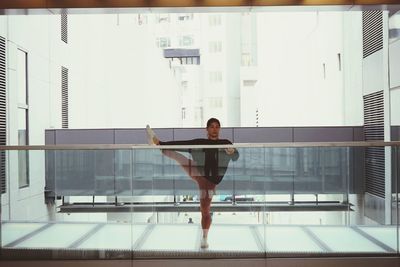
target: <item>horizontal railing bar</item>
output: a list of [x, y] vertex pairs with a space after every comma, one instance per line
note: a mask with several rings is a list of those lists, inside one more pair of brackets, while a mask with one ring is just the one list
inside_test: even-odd
[[375, 5], [386, 5], [397, 4], [396, 0], [310, 0], [306, 1], [290, 0], [237, 0], [233, 1], [219, 0], [210, 1], [178, 0], [159, 1], [153, 0], [124, 0], [102, 1], [62, 0], [32, 0], [28, 1], [2, 0], [0, 3], [0, 8], [7, 9], [64, 9], [68, 8], [89, 9], [99, 9], [134, 8], [181, 7], [231, 7], [266, 6], [329, 6], [333, 5], [342, 6]]
[[[248, 201], [238, 201], [233, 204], [230, 202], [217, 202], [212, 204], [211, 211], [218, 212], [229, 212], [267, 211], [271, 212], [292, 211], [344, 211], [351, 210], [351, 204], [330, 201], [326, 203], [322, 202], [302, 202], [290, 204], [287, 202], [283, 203], [260, 202], [260, 203]], [[177, 205], [176, 203], [161, 203], [150, 205], [146, 203], [142, 204], [126, 204], [122, 205], [106, 204], [99, 203], [91, 204], [78, 203], [63, 205], [58, 207], [60, 213], [100, 212], [173, 212], [177, 211], [184, 212], [195, 212], [199, 211], [199, 202], [190, 203], [182, 202]]]
[[46, 145], [39, 145], [19, 146], [15, 145], [5, 146], [0, 146], [0, 150], [119, 150], [142, 149], [190, 149], [213, 148], [291, 148], [323, 147], [381, 147], [400, 146], [400, 141], [393, 141], [389, 142], [379, 141], [369, 141], [367, 142], [361, 141], [355, 142], [289, 142], [267, 143], [236, 143], [232, 145], [177, 145], [157, 146], [141, 144], [90, 144]]

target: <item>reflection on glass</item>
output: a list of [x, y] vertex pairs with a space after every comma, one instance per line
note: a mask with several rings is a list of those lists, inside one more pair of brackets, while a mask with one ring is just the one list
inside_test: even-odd
[[[205, 153], [205, 149], [195, 149], [180, 151], [188, 164], [186, 170], [174, 158], [166, 157], [166, 150], [141, 148], [118, 150], [58, 150], [47, 153], [40, 151], [31, 151], [32, 177], [46, 177], [46, 197], [53, 190], [53, 202], [47, 201], [45, 210], [42, 199], [22, 203], [28, 208], [23, 212], [17, 210], [14, 202], [3, 210], [2, 245], [5, 251], [18, 248], [55, 250], [66, 248], [81, 251], [122, 251], [121, 258], [130, 257], [130, 250], [144, 257], [152, 257], [156, 255], [196, 255], [206, 252], [233, 253], [243, 256], [263, 257], [267, 255], [304, 255], [345, 253], [351, 255], [370, 253], [384, 255], [398, 253], [397, 223], [394, 219], [392, 224], [380, 224], [364, 212], [363, 161], [362, 150], [345, 147], [303, 147], [297, 148], [241, 147], [236, 149], [241, 156], [235, 161], [230, 161], [227, 169], [219, 169], [225, 178], [219, 183], [213, 196], [210, 212], [213, 226], [209, 228], [207, 249], [201, 248], [202, 216], [199, 211], [201, 193], [185, 171], [204, 171], [205, 164], [189, 166], [192, 158]], [[9, 158], [11, 177], [18, 172], [17, 160], [18, 151], [14, 151]], [[392, 162], [396, 161], [397, 148], [393, 152]], [[394, 181], [398, 180], [397, 172], [393, 171]], [[392, 215], [397, 217], [397, 206]]]

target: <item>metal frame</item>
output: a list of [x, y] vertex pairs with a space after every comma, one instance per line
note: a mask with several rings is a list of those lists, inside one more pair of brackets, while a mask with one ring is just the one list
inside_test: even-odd
[[164, 146], [158, 146], [139, 144], [84, 144], [56, 145], [42, 145], [20, 146], [11, 145], [9, 146], [0, 146], [0, 151], [3, 150], [119, 150], [142, 149], [180, 149], [184, 148], [190, 149], [213, 148], [285, 148], [308, 147], [379, 147], [396, 146], [400, 147], [400, 141], [382, 142], [384, 141], [365, 142], [359, 141], [361, 142], [293, 142], [271, 143], [236, 143], [232, 145], [206, 145]]
[[345, 5], [349, 6], [358, 5], [383, 5], [398, 4], [398, 1], [394, 0], [308, 0], [306, 1], [290, 0], [218, 0], [208, 1], [204, 0], [200, 1], [192, 0], [188, 1], [184, 0], [152, 0], [148, 1], [144, 0], [123, 0], [103, 1], [89, 0], [85, 1], [77, 0], [32, 0], [28, 1], [2, 0], [0, 4], [0, 8], [17, 9], [23, 9], [27, 8], [36, 9], [42, 8], [47, 9], [81, 8], [133, 8], [156, 7], [213, 7], [217, 6], [226, 7], [264, 6], [314, 6], [318, 5], [322, 6], [335, 5]]

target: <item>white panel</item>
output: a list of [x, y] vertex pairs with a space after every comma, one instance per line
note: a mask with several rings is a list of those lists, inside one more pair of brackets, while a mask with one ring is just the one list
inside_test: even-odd
[[383, 50], [379, 50], [373, 54], [363, 59], [363, 95], [365, 95], [379, 91], [384, 89], [383, 70]]
[[342, 63], [344, 75], [344, 125], [354, 126], [356, 125], [360, 126], [363, 125], [363, 97], [362, 99], [363, 91], [363, 71], [362, 67], [363, 59], [362, 24], [362, 12], [346, 12], [344, 15], [344, 21], [345, 29], [343, 33], [343, 58]]
[[197, 250], [200, 244], [196, 244], [196, 240], [199, 240], [199, 227], [196, 225], [157, 225], [152, 231], [150, 235], [146, 239], [142, 245], [137, 249], [142, 250], [161, 250], [170, 251], [168, 250], [177, 251], [190, 251]]
[[343, 54], [343, 22], [342, 13], [325, 12], [321, 13], [314, 12], [306, 13], [297, 12], [279, 13], [259, 13], [257, 24], [258, 33], [257, 46], [259, 50], [258, 66], [259, 79], [255, 87], [259, 92], [257, 100], [260, 114], [260, 126], [306, 126], [343, 125], [344, 100], [343, 89], [343, 71], [339, 71], [338, 53]]
[[[399, 38], [396, 42], [389, 44], [389, 58], [390, 84], [390, 88], [394, 88], [400, 86], [400, 40]], [[396, 102], [399, 103], [400, 103], [400, 102]]]
[[393, 250], [397, 250], [397, 231], [396, 227], [359, 227], [359, 229], [381, 242], [387, 245], [393, 249]]
[[[28, 53], [28, 67], [30, 79], [41, 80], [39, 81], [49, 82], [49, 59], [45, 57], [41, 56], [36, 53], [32, 52]], [[47, 90], [44, 90], [47, 96]], [[38, 91], [40, 92], [41, 91], [37, 89], [34, 91]], [[32, 91], [31, 87], [29, 90]]]
[[72, 243], [76, 241], [96, 226], [95, 224], [54, 224], [49, 228], [43, 231], [25, 241], [18, 244], [14, 247], [37, 248], [68, 248]]
[[[266, 247], [268, 252], [310, 252], [310, 253], [314, 252], [321, 253], [325, 251], [316, 243], [312, 240], [311, 236], [306, 233], [301, 227], [292, 227], [266, 226], [265, 229]], [[259, 228], [260, 231], [263, 228]]]
[[[307, 228], [334, 253], [343, 252], [358, 252], [383, 253], [387, 252], [372, 240], [357, 232], [352, 227], [334, 226], [266, 226], [257, 226], [258, 237], [262, 237], [265, 230], [266, 252], [288, 253], [295, 252], [317, 253], [326, 252], [315, 241], [303, 228]], [[90, 236], [77, 248], [84, 249], [117, 249], [157, 251], [201, 251], [199, 245], [201, 229], [198, 225], [154, 225], [154, 228], [139, 247], [132, 247], [141, 237], [146, 235], [146, 230], [151, 225], [108, 224]], [[83, 237], [93, 229], [98, 224], [63, 223], [52, 225], [43, 231], [36, 234], [15, 246], [21, 248], [67, 248], [74, 242]], [[211, 228], [209, 235], [209, 251], [222, 251], [259, 252], [265, 251], [256, 242], [255, 236], [250, 226], [216, 225]], [[44, 223], [7, 223], [2, 225], [2, 241], [4, 245], [8, 244], [36, 230], [45, 225]], [[370, 226], [358, 228], [365, 234], [396, 250], [397, 246], [397, 227], [374, 227]]]
[[[43, 191], [43, 184], [40, 189], [37, 183], [28, 187], [27, 187], [14, 192], [14, 196], [19, 200], [13, 200], [12, 211], [12, 219], [15, 220], [30, 220], [28, 221], [35, 220], [35, 221], [42, 220], [49, 220], [48, 213], [51, 212], [56, 212], [49, 209], [48, 210], [44, 204], [44, 193], [37, 194], [35, 193], [38, 189]], [[35, 180], [34, 178], [31, 178], [31, 182]]]
[[[107, 225], [102, 228], [92, 236], [77, 247], [83, 249], [120, 249], [131, 250], [133, 245], [143, 233], [147, 226], [148, 225], [130, 225], [114, 224], [110, 224], [112, 225]], [[110, 238], [111, 235], [114, 238]]]
[[1, 36], [5, 38], [7, 38], [7, 24], [8, 16], [0, 16], [0, 36]]
[[391, 89], [390, 92], [390, 106], [391, 110], [390, 111], [391, 121], [391, 125], [395, 125], [399, 126], [400, 124], [400, 85], [399, 87]]
[[[7, 62], [8, 70], [16, 70], [17, 66], [17, 46], [12, 42], [8, 41], [7, 45]], [[9, 87], [9, 84], [8, 85]]]
[[340, 227], [333, 227], [325, 226], [323, 227], [308, 227], [312, 232], [334, 252], [375, 252], [382, 253], [386, 251], [379, 246], [370, 241], [366, 238], [361, 235], [350, 228]]
[[1, 225], [1, 238], [2, 246], [5, 246], [10, 243], [36, 230], [45, 225], [44, 223], [6, 223]]
[[225, 251], [257, 252], [264, 251], [258, 247], [256, 240], [252, 232], [250, 227], [246, 226], [220, 225], [214, 225], [210, 230], [208, 238], [209, 248], [210, 250]]
[[[137, 25], [126, 27], [116, 27], [116, 15], [84, 15], [70, 15], [69, 20], [69, 49], [74, 52], [69, 55], [71, 64], [70, 95], [70, 128], [128, 127], [143, 127], [148, 123], [155, 127], [169, 127], [178, 125], [180, 121], [180, 105], [178, 92], [179, 88], [167, 61], [163, 58], [161, 50], [149, 45], [154, 37], [149, 29]], [[156, 78], [151, 73], [157, 73]]]
[[45, 143], [44, 130], [49, 128], [51, 112], [50, 107], [49, 91], [50, 83], [38, 79], [32, 76], [29, 80], [29, 137], [30, 145], [41, 145]]

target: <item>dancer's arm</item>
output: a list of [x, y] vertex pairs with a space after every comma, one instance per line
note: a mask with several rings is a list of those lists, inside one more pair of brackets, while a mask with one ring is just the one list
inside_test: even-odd
[[226, 148], [226, 153], [230, 156], [233, 161], [237, 161], [239, 157], [239, 151], [238, 153], [237, 149], [233, 148], [228, 148], [227, 150]]
[[[229, 148], [225, 149], [226, 154], [234, 161], [238, 160], [239, 156], [239, 151], [238, 153], [237, 149], [233, 148]], [[228, 141], [225, 143], [233, 145], [229, 140], [225, 140]]]

